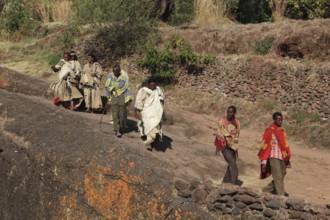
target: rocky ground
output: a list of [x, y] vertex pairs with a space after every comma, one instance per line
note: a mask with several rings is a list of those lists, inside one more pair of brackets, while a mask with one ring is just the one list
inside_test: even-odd
[[[214, 219], [216, 215], [208, 212], [205, 205], [198, 205], [190, 200], [178, 197], [174, 184], [175, 180], [197, 181], [204, 182], [211, 181], [215, 186], [219, 186], [226, 167], [225, 159], [214, 154], [213, 139], [214, 128], [218, 119], [205, 115], [200, 115], [181, 110], [169, 102], [166, 103], [166, 111], [170, 119], [164, 127], [164, 143], [158, 143], [152, 152], [147, 151], [139, 139], [139, 135], [132, 128], [120, 139], [115, 138], [107, 114], [103, 117], [100, 125], [100, 114], [89, 114], [82, 112], [72, 112], [56, 106], [42, 96], [50, 83], [0, 68], [0, 75], [0, 164], [0, 177], [2, 184], [0, 192], [3, 197], [0, 202], [1, 212], [1, 219], [111, 219], [117, 216], [128, 219], [156, 219], [169, 218]], [[294, 198], [302, 198], [314, 204], [330, 204], [330, 191], [326, 184], [330, 181], [329, 170], [329, 152], [325, 151], [309, 149], [291, 140], [293, 168], [289, 170], [285, 180], [287, 192]], [[240, 140], [239, 162], [240, 178], [245, 186], [257, 192], [270, 180], [262, 181], [258, 179], [259, 163], [256, 153], [263, 131], [243, 129]], [[134, 127], [135, 122], [132, 118], [129, 123]]]

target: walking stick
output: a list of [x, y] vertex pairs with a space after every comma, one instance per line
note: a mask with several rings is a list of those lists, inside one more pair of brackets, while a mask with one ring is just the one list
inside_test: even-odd
[[100, 119], [99, 124], [103, 123], [102, 122], [103, 115], [104, 115], [108, 105], [109, 105], [109, 98], [111, 97], [107, 97], [107, 102], [102, 112], [101, 118]]

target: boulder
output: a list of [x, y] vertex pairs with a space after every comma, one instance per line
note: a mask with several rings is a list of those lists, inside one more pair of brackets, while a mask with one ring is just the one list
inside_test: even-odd
[[292, 210], [303, 211], [303, 209], [306, 204], [306, 202], [302, 199], [292, 199], [290, 198], [286, 200], [286, 204], [288, 207], [289, 208], [294, 209]]
[[239, 201], [248, 205], [256, 202], [256, 199], [254, 197], [247, 195], [236, 195], [232, 198], [236, 201]]
[[277, 200], [273, 199], [271, 200], [265, 204], [266, 206], [273, 209], [277, 209], [281, 208], [281, 202]]
[[174, 185], [177, 190], [179, 191], [181, 190], [188, 189], [189, 183], [183, 180], [178, 180], [176, 181], [175, 181]]
[[191, 195], [191, 191], [187, 189], [183, 189], [183, 190], [178, 191], [178, 196], [185, 198], [189, 198]]
[[202, 204], [202, 203], [206, 203], [206, 199], [208, 195], [208, 193], [203, 189], [199, 187], [200, 188], [196, 188], [191, 194], [191, 196], [194, 202]]

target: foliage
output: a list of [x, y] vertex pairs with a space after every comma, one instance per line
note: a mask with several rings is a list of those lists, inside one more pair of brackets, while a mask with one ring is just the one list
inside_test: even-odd
[[309, 123], [320, 122], [321, 120], [321, 116], [317, 113], [310, 112], [302, 110], [296, 110], [291, 112], [290, 116], [294, 121], [296, 124], [300, 124], [303, 125], [305, 123]]
[[98, 0], [94, 1], [86, 0], [75, 0], [72, 7], [73, 11], [73, 23], [79, 25], [80, 27], [86, 24], [90, 24], [97, 34], [97, 35], [94, 41], [100, 44], [103, 50], [110, 51], [113, 60], [126, 54], [134, 52], [139, 46], [144, 44], [153, 33], [157, 32], [154, 28], [155, 24], [150, 15], [152, 6], [151, 1], [145, 0], [136, 0], [128, 1], [114, 0], [110, 1], [106, 0]]
[[194, 0], [174, 0], [174, 9], [170, 16], [167, 22], [173, 25], [177, 25], [190, 22], [193, 20], [194, 16]]
[[197, 66], [201, 64], [210, 64], [215, 60], [215, 56], [207, 55], [203, 56], [195, 53], [194, 52], [189, 42], [181, 38], [175, 38], [170, 41], [165, 43], [163, 48], [157, 48], [150, 44], [146, 44], [146, 51], [145, 56], [138, 61], [138, 67], [141, 69], [148, 69], [149, 73], [160, 81], [166, 84], [172, 83], [174, 79], [175, 73], [176, 68], [184, 67], [187, 69], [192, 66]]
[[207, 65], [213, 63], [216, 59], [216, 57], [212, 55], [206, 55], [202, 57], [202, 63], [206, 64]]
[[297, 19], [305, 19], [324, 18], [330, 18], [330, 1], [328, 0], [298, 0], [292, 1], [294, 0], [288, 0], [288, 4], [285, 15], [290, 18]]
[[258, 23], [262, 22], [271, 21], [273, 20], [272, 13], [272, 12], [266, 0], [240, 0], [238, 4], [237, 11], [238, 15], [237, 19], [239, 22], [244, 24], [249, 23]]
[[46, 56], [46, 59], [49, 66], [55, 66], [62, 57], [64, 55], [58, 54], [50, 54]]
[[35, 27], [36, 23], [32, 17], [32, 15], [29, 6], [28, 8], [29, 2], [30, 1], [24, 0], [12, 0], [5, 6], [2, 13], [1, 14], [1, 22], [0, 20], [1, 29], [5, 30], [7, 33], [11, 34], [15, 34], [19, 33], [21, 35], [32, 35]]
[[173, 51], [171, 50], [169, 45], [166, 45], [164, 49], [154, 48], [151, 44], [147, 44], [146, 47], [146, 53], [144, 57], [138, 61], [138, 66], [140, 69], [144, 69], [144, 68], [148, 69], [151, 75], [168, 83], [173, 79], [175, 72], [174, 66], [175, 62], [175, 55]]
[[181, 38], [177, 38], [179, 39], [173, 39], [172, 44], [173, 48], [176, 49], [177, 47], [178, 51], [178, 59], [180, 64], [183, 65], [195, 64], [196, 63], [200, 60], [199, 59], [198, 55], [195, 54], [189, 42]]
[[68, 26], [63, 32], [60, 39], [61, 41], [61, 45], [63, 45], [63, 49], [69, 49], [73, 46], [75, 37], [77, 36], [79, 32], [78, 29], [73, 26]]
[[254, 49], [256, 54], [260, 55], [264, 55], [268, 53], [270, 50], [272, 46], [273, 40], [274, 39], [270, 38], [265, 40], [259, 41], [258, 40], [255, 44], [255, 48]]

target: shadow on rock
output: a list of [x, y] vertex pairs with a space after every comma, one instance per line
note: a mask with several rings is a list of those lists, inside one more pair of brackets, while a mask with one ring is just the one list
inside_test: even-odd
[[159, 137], [156, 139], [152, 146], [156, 151], [159, 151], [166, 152], [167, 149], [172, 149], [172, 147], [171, 143], [173, 140], [169, 137], [165, 135], [164, 134], [161, 142], [159, 138]]

